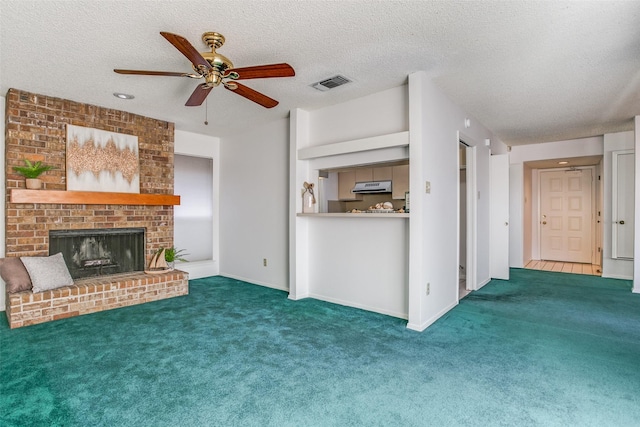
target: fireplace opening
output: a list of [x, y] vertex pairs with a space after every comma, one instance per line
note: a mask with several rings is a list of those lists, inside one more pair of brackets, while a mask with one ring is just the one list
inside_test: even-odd
[[145, 264], [145, 228], [120, 228], [117, 229], [52, 230], [49, 231], [49, 254], [62, 253], [70, 273], [74, 279], [79, 278], [91, 277], [129, 272], [143, 271]]

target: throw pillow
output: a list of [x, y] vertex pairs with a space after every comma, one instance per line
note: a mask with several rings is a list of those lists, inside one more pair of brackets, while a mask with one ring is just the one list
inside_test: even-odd
[[30, 276], [33, 287], [33, 292], [40, 292], [66, 286], [73, 285], [73, 280], [65, 263], [62, 253], [58, 253], [48, 257], [22, 257], [21, 259]]
[[32, 285], [29, 274], [24, 265], [18, 257], [9, 257], [1, 260], [0, 263], [0, 275], [6, 284], [6, 289], [8, 293], [15, 293], [32, 289]]

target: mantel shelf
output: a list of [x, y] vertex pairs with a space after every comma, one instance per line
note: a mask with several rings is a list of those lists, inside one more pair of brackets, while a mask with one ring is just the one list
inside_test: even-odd
[[146, 194], [124, 193], [72, 191], [38, 190], [16, 189], [11, 189], [10, 198], [10, 203], [32, 203], [55, 204], [105, 205], [154, 205], [159, 206], [180, 205], [180, 196], [175, 195], [157, 194]]

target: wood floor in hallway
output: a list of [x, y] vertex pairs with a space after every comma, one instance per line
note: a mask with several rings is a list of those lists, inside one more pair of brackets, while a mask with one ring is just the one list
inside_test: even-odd
[[572, 273], [577, 274], [594, 275], [601, 276], [601, 266], [592, 264], [572, 263], [540, 260], [531, 260], [524, 268], [530, 269], [550, 271]]

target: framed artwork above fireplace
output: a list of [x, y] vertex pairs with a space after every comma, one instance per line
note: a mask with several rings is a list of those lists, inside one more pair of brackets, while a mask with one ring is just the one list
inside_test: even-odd
[[140, 193], [140, 170], [138, 148], [138, 136], [129, 135], [73, 125], [67, 125], [66, 162], [66, 173], [67, 191], [89, 191], [135, 193]]

